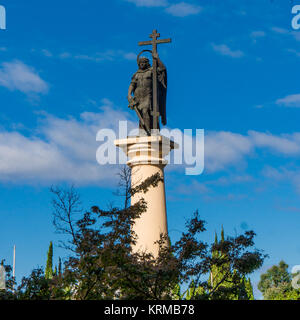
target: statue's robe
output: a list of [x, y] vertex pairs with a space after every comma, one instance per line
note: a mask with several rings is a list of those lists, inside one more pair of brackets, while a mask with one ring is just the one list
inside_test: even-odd
[[166, 109], [167, 86], [167, 70], [165, 66], [161, 63], [161, 66], [158, 67], [158, 108], [161, 119], [162, 124], [165, 125], [167, 124]]

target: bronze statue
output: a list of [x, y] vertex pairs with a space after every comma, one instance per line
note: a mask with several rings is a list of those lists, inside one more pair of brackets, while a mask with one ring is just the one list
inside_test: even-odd
[[[161, 40], [156, 39], [160, 36], [155, 29], [150, 36], [153, 41], [140, 42], [139, 45], [152, 45], [152, 51], [148, 50], [143, 50], [138, 56], [137, 61], [139, 68], [137, 72], [133, 76], [128, 91], [128, 95], [129, 107], [135, 110], [140, 120], [139, 124], [140, 132], [142, 135], [144, 130], [150, 137], [152, 129], [160, 130], [159, 117], [161, 118], [161, 123], [166, 126], [166, 104], [167, 82], [167, 69], [159, 58], [157, 51], [157, 43], [166, 43], [171, 42], [171, 39]], [[153, 65], [151, 66], [148, 58], [139, 56], [146, 51], [151, 52], [153, 61]]]

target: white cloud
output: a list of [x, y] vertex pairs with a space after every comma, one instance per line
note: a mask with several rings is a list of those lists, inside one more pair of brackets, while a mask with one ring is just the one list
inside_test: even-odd
[[283, 34], [289, 34], [289, 30], [282, 28], [274, 26], [275, 27], [273, 27], [270, 29], [276, 33]]
[[291, 36], [292, 37], [297, 41], [300, 41], [300, 35], [298, 31], [290, 31], [290, 30], [278, 27], [272, 27], [271, 30], [276, 33], [278, 34]]
[[286, 175], [287, 174], [282, 171], [283, 170], [279, 170], [273, 167], [269, 166], [265, 166], [263, 170], [262, 171], [263, 176], [276, 180], [282, 180]]
[[60, 54], [59, 57], [63, 59], [70, 58], [72, 55], [68, 52], [64, 52]]
[[50, 51], [46, 49], [42, 49], [42, 54], [46, 56], [47, 57], [52, 57], [53, 55]]
[[300, 108], [300, 94], [292, 94], [294, 95], [289, 95], [283, 98], [277, 100], [276, 103], [276, 104], [281, 105], [287, 107], [291, 107]]
[[124, 0], [126, 1], [134, 4], [139, 7], [161, 7], [169, 5], [167, 0]]
[[245, 156], [249, 155], [252, 152], [253, 146], [249, 138], [249, 137], [234, 133], [220, 131], [222, 132], [212, 132], [207, 134], [205, 138], [205, 170], [212, 172], [219, 171], [231, 166], [237, 165], [244, 161]]
[[200, 183], [196, 180], [192, 180], [192, 181], [189, 185], [181, 184], [176, 188], [176, 192], [182, 195], [191, 195], [192, 193], [203, 194], [210, 193], [211, 191], [204, 183]]
[[[25, 136], [18, 132], [4, 131], [0, 131], [0, 181], [18, 184], [36, 184], [40, 183], [47, 184], [65, 181], [77, 183], [77, 185], [92, 184], [98, 185], [106, 181], [106, 183], [113, 181], [116, 177], [117, 166], [100, 166], [96, 160], [96, 154], [97, 148], [101, 145], [96, 140], [96, 135], [99, 129], [104, 128], [114, 128], [117, 133], [118, 120], [126, 120], [129, 115], [125, 112], [119, 111], [107, 100], [103, 100], [100, 113], [85, 112], [81, 114], [80, 119], [68, 118], [70, 119], [63, 119], [48, 115], [39, 121], [39, 125], [33, 136]], [[132, 125], [131, 121], [128, 126]]]
[[15, 61], [11, 62], [3, 62], [0, 71], [0, 85], [9, 89], [13, 91], [17, 90], [22, 92], [26, 94], [36, 93], [46, 93], [49, 88], [47, 83], [43, 80], [41, 78], [36, 71], [32, 68], [26, 65], [20, 61]]
[[253, 33], [252, 31], [250, 35], [251, 37], [252, 38], [261, 38], [266, 36], [266, 33], [263, 31], [253, 31]]
[[138, 7], [166, 7], [165, 12], [174, 16], [179, 17], [184, 17], [192, 15], [196, 15], [202, 11], [202, 7], [197, 5], [195, 5], [185, 2], [181, 2], [174, 4], [170, 4], [170, 2], [166, 0], [124, 0], [124, 1], [135, 4]]
[[[57, 57], [61, 59], [72, 59], [95, 62], [112, 61], [123, 59], [128, 60], [135, 60], [136, 58], [136, 54], [132, 52], [126, 52], [122, 50], [107, 50], [103, 52], [99, 52], [91, 54], [81, 54], [83, 53], [77, 54], [73, 54], [69, 52], [64, 52], [58, 55]], [[54, 55], [51, 55], [43, 54], [48, 57], [52, 57]]]
[[222, 201], [238, 201], [243, 200], [248, 197], [248, 194], [243, 194], [231, 193], [227, 193], [229, 194], [219, 195], [207, 195], [203, 198], [207, 201], [215, 201], [213, 202]]
[[[133, 115], [117, 109], [109, 99], [103, 99], [99, 112], [82, 112], [79, 119], [71, 117], [64, 119], [51, 115], [46, 115], [38, 121], [38, 127], [34, 130], [34, 134], [27, 136], [20, 133], [17, 127], [14, 131], [0, 130], [0, 181], [16, 183], [53, 183], [63, 181], [73, 182], [77, 184], [101, 184], [114, 179], [117, 166], [100, 166], [96, 160], [96, 152], [101, 143], [96, 141], [96, 134], [100, 128], [111, 128], [117, 131], [119, 120], [128, 120]], [[243, 168], [247, 163], [248, 158], [258, 149], [275, 152], [279, 156], [300, 156], [300, 133], [273, 135], [269, 133], [250, 131], [244, 135], [226, 131], [214, 132], [205, 132], [205, 173], [211, 173], [228, 170], [233, 167]], [[251, 181], [250, 177], [240, 173], [234, 179], [218, 181], [214, 184], [230, 184]], [[201, 185], [195, 185], [197, 190], [205, 193], [208, 189]], [[129, 121], [128, 125], [130, 129], [137, 126], [137, 118], [133, 122]], [[170, 165], [168, 170], [178, 170], [180, 166]], [[95, 101], [91, 101], [93, 108], [98, 105]]]
[[294, 54], [299, 57], [300, 57], [300, 52], [294, 49], [289, 49], [291, 48], [287, 49], [287, 51]]
[[225, 56], [229, 56], [233, 58], [240, 58], [244, 56], [244, 55], [243, 51], [239, 50], [233, 50], [230, 48], [225, 44], [215, 45], [217, 44], [212, 44], [212, 47], [214, 51], [220, 54]]
[[185, 2], [182, 2], [172, 5], [165, 9], [166, 12], [174, 16], [179, 17], [185, 17], [191, 15], [195, 15], [201, 12], [202, 11], [202, 7], [195, 5], [190, 4]]
[[242, 135], [237, 133], [227, 132], [207, 132], [205, 135], [205, 170], [208, 172], [215, 172], [235, 166], [240, 166], [245, 164], [248, 157], [256, 150], [266, 150], [275, 153], [279, 156], [292, 156], [299, 157], [300, 153], [300, 132], [296, 132], [292, 134], [273, 135], [269, 133], [259, 132], [250, 130], [247, 135]]
[[292, 31], [291, 34], [294, 38], [296, 41], [300, 41], [300, 35], [298, 31]]
[[288, 135], [283, 134], [283, 135], [276, 136], [269, 133], [265, 133], [253, 131], [249, 131], [248, 133], [254, 145], [258, 148], [267, 148], [284, 155], [300, 155], [300, 133], [296, 133]]
[[257, 41], [259, 38], [263, 38], [267, 35], [266, 34], [264, 31], [260, 31], [261, 30], [257, 31], [254, 31], [250, 33], [250, 37], [252, 38], [253, 43], [257, 43]]
[[254, 106], [254, 108], [260, 109], [264, 108], [264, 105], [261, 104], [259, 105]]
[[223, 176], [219, 178], [216, 180], [210, 180], [206, 181], [206, 185], [221, 186], [226, 186], [234, 184], [239, 184], [253, 182], [254, 180], [255, 179], [251, 176], [246, 174], [242, 175], [237, 175]]
[[262, 172], [263, 176], [267, 177], [266, 178], [281, 182], [284, 181], [292, 184], [295, 188], [296, 192], [300, 194], [300, 167], [291, 169], [283, 167], [276, 168], [269, 166], [265, 166]]
[[124, 56], [125, 59], [128, 60], [136, 60], [137, 59], [137, 55], [135, 53], [129, 52], [130, 53], [125, 53]]

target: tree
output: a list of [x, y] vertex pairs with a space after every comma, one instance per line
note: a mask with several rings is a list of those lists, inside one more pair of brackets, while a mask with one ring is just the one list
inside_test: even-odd
[[[240, 272], [233, 267], [233, 265], [228, 258], [226, 250], [224, 252], [222, 244], [225, 242], [224, 229], [222, 225], [220, 244], [218, 241], [217, 234], [215, 234], [215, 243], [216, 249], [213, 249], [212, 254], [213, 259], [215, 259], [216, 263], [212, 265], [210, 272], [209, 283], [212, 289], [218, 285], [218, 290], [212, 293], [212, 299], [241, 300], [247, 300], [254, 299], [253, 294], [253, 290], [250, 279], [246, 279], [246, 273]], [[219, 265], [219, 260], [228, 261], [220, 265]], [[220, 249], [218, 249], [218, 245], [222, 245]]]
[[53, 223], [55, 227], [57, 233], [63, 234], [69, 236], [69, 238], [66, 242], [64, 241], [60, 241], [60, 247], [70, 250], [74, 252], [75, 250], [74, 248], [78, 245], [76, 235], [77, 230], [76, 228], [77, 226], [75, 222], [79, 220], [78, 216], [82, 216], [82, 212], [80, 196], [75, 190], [73, 185], [68, 189], [64, 189], [57, 187], [51, 187], [50, 191], [54, 196], [52, 200], [53, 216]]
[[124, 207], [125, 209], [129, 207], [131, 195], [130, 189], [131, 191], [131, 169], [129, 166], [125, 165], [120, 169], [120, 171], [118, 173], [119, 181], [118, 185], [118, 189], [115, 193], [115, 195], [120, 196], [124, 198]]
[[[67, 235], [67, 243], [61, 242], [64, 247], [69, 250], [70, 256], [64, 260], [64, 268], [50, 279], [46, 277], [41, 268], [35, 269], [29, 277], [23, 279], [17, 293], [18, 299], [74, 299], [78, 300], [93, 299], [135, 299], [152, 300], [175, 299], [213, 299], [217, 297], [222, 297], [222, 285], [232, 278], [233, 269], [239, 279], [244, 275], [249, 273], [261, 266], [265, 256], [262, 252], [254, 248], [254, 232], [250, 231], [236, 237], [229, 237], [223, 241], [209, 245], [201, 240], [201, 235], [205, 230], [205, 222], [201, 220], [198, 210], [186, 222], [186, 230], [178, 241], [172, 244], [167, 236], [162, 234], [158, 241], [159, 253], [157, 258], [146, 252], [133, 252], [132, 248], [136, 241], [136, 235], [132, 228], [135, 220], [146, 211], [147, 205], [143, 199], [131, 206], [128, 201], [136, 192], [143, 193], [157, 186], [162, 177], [157, 174], [143, 181], [140, 185], [128, 189], [127, 207], [125, 202], [124, 208], [110, 207], [107, 211], [95, 205], [88, 212], [79, 211], [80, 198], [74, 187], [70, 189], [52, 188], [54, 223], [57, 231]], [[212, 283], [204, 279], [216, 264], [222, 270], [229, 270], [224, 272], [217, 282]], [[188, 293], [181, 293], [180, 289], [183, 285], [189, 288]], [[219, 257], [214, 252], [223, 252]], [[241, 283], [236, 283], [237, 288]]]
[[58, 276], [62, 277], [61, 276], [62, 274], [62, 262], [60, 257], [59, 256], [58, 270]]
[[[205, 222], [200, 218], [197, 210], [192, 217], [186, 221], [186, 231], [174, 245], [165, 246], [171, 241], [163, 234], [158, 242], [160, 249], [156, 260], [151, 254], [144, 252], [134, 253], [131, 249], [137, 238], [132, 229], [134, 222], [142, 213], [146, 211], [147, 205], [142, 199], [133, 206], [129, 206], [128, 202], [131, 196], [138, 192], [147, 192], [150, 187], [155, 187], [162, 178], [158, 175], [154, 175], [137, 186], [127, 189], [124, 208], [111, 208], [104, 210], [95, 205], [90, 211], [83, 214], [79, 219], [75, 219], [69, 204], [80, 202], [78, 195], [73, 188], [68, 190], [55, 189], [53, 204], [56, 221], [56, 226], [64, 224], [66, 234], [70, 236], [69, 247], [74, 254], [66, 260], [62, 279], [65, 288], [70, 288], [66, 295], [75, 299], [110, 299], [114, 298], [123, 299], [171, 299], [181, 294], [178, 285], [186, 284], [190, 289], [189, 294], [182, 297], [192, 299], [212, 299], [218, 296], [224, 283], [230, 279], [232, 283], [232, 290], [239, 286], [243, 275], [250, 273], [262, 265], [265, 256], [260, 250], [253, 249], [255, 232], [250, 231], [237, 237], [230, 238], [210, 246], [202, 241], [200, 237], [201, 233], [205, 231]], [[216, 265], [222, 269], [228, 269], [217, 282], [199, 281]], [[225, 253], [218, 257], [213, 254], [217, 251]], [[237, 277], [232, 277], [233, 269]], [[60, 214], [56, 213], [59, 207]], [[74, 194], [76, 199], [71, 199]]]
[[254, 300], [253, 287], [251, 283], [251, 281], [249, 277], [247, 281], [244, 277], [245, 284], [245, 288], [248, 299], [249, 300]]
[[291, 283], [292, 279], [292, 275], [288, 271], [288, 266], [282, 259], [277, 266], [276, 264], [269, 269], [268, 268], [267, 272], [261, 275], [259, 285], [258, 283], [258, 288], [263, 294], [265, 300], [300, 300], [300, 291], [293, 288]]
[[53, 270], [53, 245], [51, 240], [49, 247], [47, 255], [47, 260], [45, 272], [45, 278], [48, 279], [52, 279], [54, 273]]
[[16, 299], [27, 300], [39, 300], [62, 299], [67, 299], [67, 290], [62, 284], [61, 278], [62, 272], [61, 260], [59, 257], [59, 263], [58, 272], [56, 265], [53, 272], [53, 245], [52, 240], [49, 245], [47, 256], [47, 261], [45, 271], [42, 267], [38, 267], [32, 270], [31, 274], [27, 277], [22, 277], [21, 283], [15, 291], [14, 295]]
[[[197, 297], [203, 299], [210, 299], [214, 300], [218, 299], [227, 300], [254, 300], [253, 291], [250, 279], [247, 279], [243, 272], [239, 272], [233, 268], [227, 253], [223, 248], [222, 245], [225, 241], [224, 230], [222, 226], [221, 235], [221, 239], [219, 243], [217, 234], [215, 234], [214, 248], [211, 249], [212, 257], [208, 282], [197, 287], [193, 280], [188, 290], [179, 298], [183, 298], [190, 300]], [[221, 250], [217, 249], [220, 244], [221, 246]]]
[[21, 300], [50, 300], [51, 296], [51, 292], [50, 288], [51, 278], [47, 278], [44, 272], [43, 268], [38, 267], [32, 271], [29, 277], [23, 277], [20, 285], [17, 291], [17, 298]]

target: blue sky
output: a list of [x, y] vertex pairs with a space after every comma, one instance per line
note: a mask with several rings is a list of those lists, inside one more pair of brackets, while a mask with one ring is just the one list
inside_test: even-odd
[[[0, 0], [7, 10], [7, 30], [0, 30], [0, 91], [1, 101], [0, 124], [0, 257], [12, 263], [13, 244], [17, 245], [17, 281], [38, 265], [45, 265], [46, 253], [50, 240], [57, 244], [60, 236], [53, 232], [49, 187], [54, 184], [65, 185], [76, 183], [86, 209], [95, 204], [105, 207], [113, 197], [117, 182], [115, 166], [102, 167], [94, 160], [97, 148], [96, 131], [102, 128], [115, 128], [117, 118], [137, 122], [135, 116], [128, 111], [126, 97], [130, 78], [136, 69], [136, 55], [139, 51], [138, 41], [145, 41], [153, 29], [158, 29], [163, 38], [172, 37], [172, 44], [160, 45], [159, 52], [168, 69], [168, 128], [193, 129], [200, 128], [205, 130], [205, 171], [200, 176], [186, 176], [183, 169], [177, 170], [170, 166], [166, 171], [166, 185], [169, 232], [174, 241], [179, 236], [185, 219], [198, 209], [203, 219], [207, 221], [207, 231], [203, 236], [204, 240], [211, 241], [224, 224], [225, 234], [232, 235], [252, 228], [257, 234], [256, 245], [270, 255], [262, 269], [250, 276], [255, 284], [261, 272], [283, 259], [292, 267], [300, 262], [300, 245], [298, 237], [300, 220], [300, 131], [299, 127], [300, 97], [299, 78], [300, 32], [291, 28], [291, 2], [287, 0], [223, 0], [188, 0], [184, 1], [150, 0], [72, 1], [43, 0], [11, 1]], [[55, 258], [68, 254], [55, 246]]]

